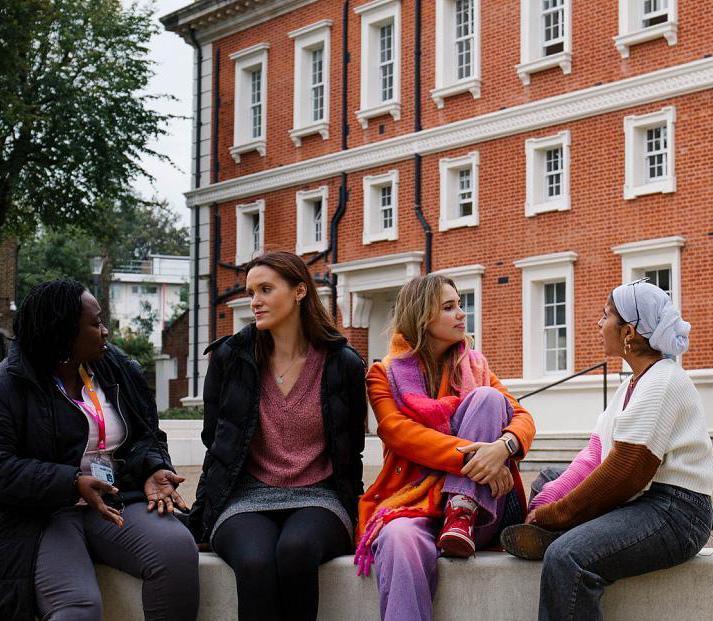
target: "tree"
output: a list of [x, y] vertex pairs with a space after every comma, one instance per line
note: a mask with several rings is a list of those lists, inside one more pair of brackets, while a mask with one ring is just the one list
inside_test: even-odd
[[164, 133], [167, 116], [150, 108], [154, 96], [144, 94], [152, 71], [146, 46], [158, 27], [152, 23], [150, 10], [134, 4], [123, 8], [120, 0], [0, 0], [0, 231], [25, 236], [33, 233], [39, 224], [59, 228], [72, 224], [84, 229], [104, 219], [107, 211], [127, 197], [133, 179], [144, 173], [139, 160], [147, 154], [166, 159], [149, 148], [149, 143]]
[[100, 303], [104, 311], [106, 323], [110, 326], [110, 309], [108, 297], [111, 273], [115, 268], [134, 260], [146, 260], [150, 254], [164, 254], [187, 255], [189, 251], [189, 230], [179, 224], [179, 216], [164, 203], [146, 202], [131, 196], [106, 208], [103, 220], [87, 230], [74, 225], [51, 229], [41, 227], [37, 233], [25, 241], [20, 248], [18, 276], [18, 305], [32, 286], [46, 280], [63, 277], [73, 277], [88, 286], [94, 281], [89, 267], [90, 257], [103, 256], [105, 261], [100, 281]]

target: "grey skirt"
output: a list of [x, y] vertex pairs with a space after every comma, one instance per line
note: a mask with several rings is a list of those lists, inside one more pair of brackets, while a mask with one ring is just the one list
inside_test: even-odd
[[256, 479], [247, 473], [243, 473], [238, 480], [235, 490], [225, 509], [218, 517], [210, 537], [211, 543], [218, 529], [228, 518], [241, 513], [296, 509], [307, 507], [319, 507], [330, 511], [341, 520], [351, 539], [353, 538], [353, 530], [354, 526], [346, 510], [339, 500], [336, 492], [327, 481], [308, 486], [291, 488], [270, 486]]

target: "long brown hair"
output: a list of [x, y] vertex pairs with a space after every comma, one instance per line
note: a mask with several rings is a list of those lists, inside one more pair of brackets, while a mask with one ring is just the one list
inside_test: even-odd
[[[313, 280], [303, 260], [295, 254], [284, 251], [274, 251], [258, 257], [249, 262], [246, 267], [246, 275], [252, 269], [258, 266], [266, 266], [273, 270], [293, 288], [304, 282], [306, 293], [300, 304], [300, 321], [303, 333], [307, 341], [316, 349], [324, 349], [344, 338], [338, 331], [333, 320], [327, 312], [319, 297]], [[257, 330], [255, 353], [258, 366], [262, 369], [267, 364], [274, 349], [274, 343], [273, 338], [269, 330]]]
[[[457, 287], [451, 279], [439, 274], [431, 274], [414, 278], [405, 284], [398, 293], [394, 310], [393, 331], [401, 334], [422, 362], [426, 377], [427, 390], [433, 398], [437, 395], [440, 383], [440, 365], [433, 352], [431, 338], [428, 332], [428, 324], [437, 317], [440, 312], [442, 290], [445, 285], [451, 285], [457, 292]], [[456, 343], [447, 350], [444, 359], [448, 367], [451, 386], [458, 389], [461, 382], [459, 363], [462, 356], [460, 343]], [[461, 342], [468, 345], [468, 336]]]

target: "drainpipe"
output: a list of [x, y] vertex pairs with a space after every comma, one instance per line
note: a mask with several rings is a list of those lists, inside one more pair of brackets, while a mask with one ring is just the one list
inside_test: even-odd
[[[425, 272], [430, 274], [432, 267], [432, 230], [423, 213], [422, 206], [422, 158], [421, 154], [415, 154], [414, 159], [414, 208], [416, 216], [424, 232], [425, 238]], [[421, 110], [421, 41], [422, 37], [421, 30], [421, 8], [422, 4], [421, 0], [415, 0], [415, 19], [414, 30], [415, 34], [414, 51], [414, 91], [415, 111], [414, 132], [422, 131]]]
[[[212, 242], [213, 240], [211, 275], [211, 306], [210, 329], [210, 342], [214, 341], [217, 337], [218, 278], [218, 268], [221, 255], [222, 237], [220, 210], [216, 202], [212, 209]], [[212, 150], [211, 183], [217, 183], [219, 179], [218, 145], [220, 98], [219, 92], [220, 62], [220, 49], [216, 48], [214, 52], [213, 90], [212, 123]]]
[[[200, 206], [194, 206], [194, 281], [193, 336], [193, 367], [192, 396], [196, 397], [198, 393], [198, 358], [199, 354], [198, 337], [199, 309], [199, 269], [200, 257], [199, 253], [200, 245]], [[201, 89], [202, 75], [202, 51], [195, 34], [195, 29], [191, 28], [189, 32], [192, 45], [196, 49], [197, 71], [195, 146], [195, 179], [194, 184], [196, 188], [200, 187], [200, 158], [201, 113], [202, 103]]]

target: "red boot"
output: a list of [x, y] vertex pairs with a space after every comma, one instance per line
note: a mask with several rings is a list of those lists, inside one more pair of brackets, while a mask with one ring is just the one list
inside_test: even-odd
[[444, 557], [467, 558], [475, 554], [475, 544], [473, 536], [473, 528], [477, 513], [474, 503], [468, 498], [455, 496], [455, 498], [450, 498], [446, 504], [443, 527], [437, 541], [437, 547], [442, 550]]

